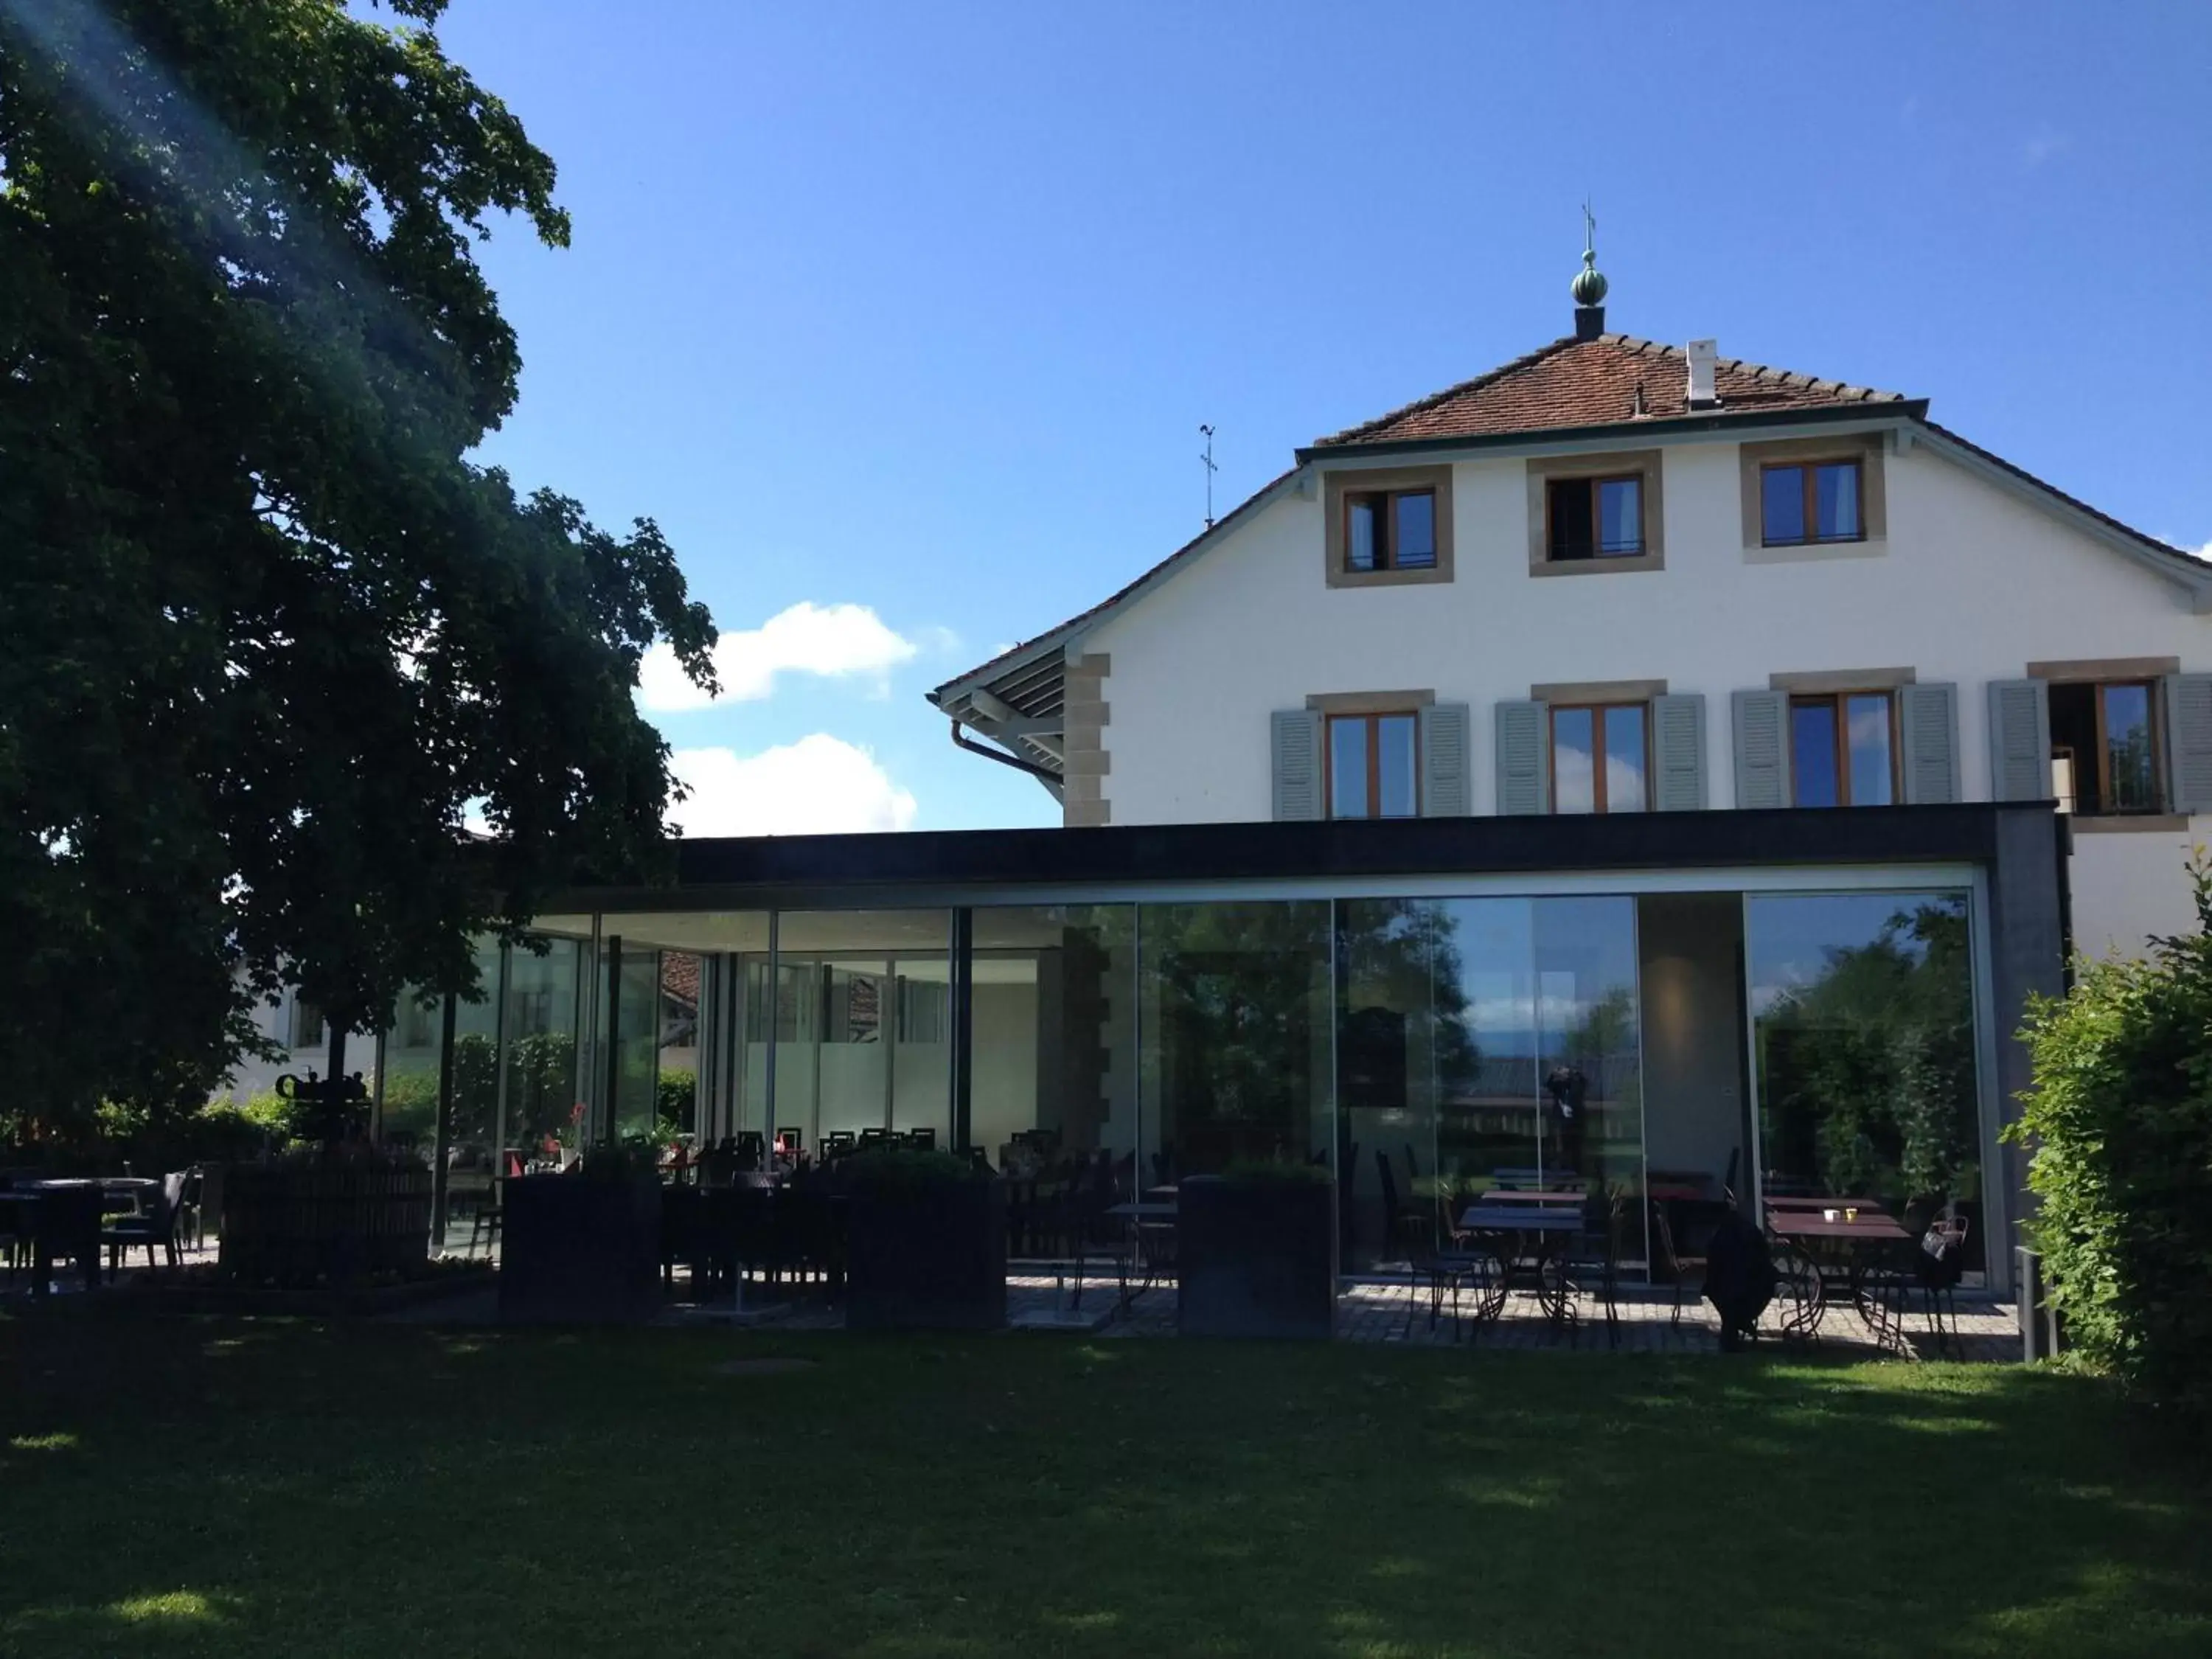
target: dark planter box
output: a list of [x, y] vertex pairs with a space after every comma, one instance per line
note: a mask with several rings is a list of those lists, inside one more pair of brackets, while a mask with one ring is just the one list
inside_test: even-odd
[[900, 1189], [854, 1192], [850, 1198], [848, 1247], [847, 1325], [856, 1330], [932, 1329], [977, 1330], [1000, 1328], [1006, 1321], [1006, 1190], [996, 1180], [934, 1182]]
[[1182, 1181], [1178, 1191], [1179, 1329], [1187, 1335], [1328, 1339], [1333, 1334], [1335, 1295], [1332, 1238], [1334, 1188], [1327, 1183], [1281, 1181], [1241, 1182], [1218, 1176], [1195, 1176]]
[[653, 1318], [661, 1307], [659, 1267], [663, 1189], [650, 1174], [611, 1180], [579, 1175], [550, 1175], [510, 1179], [505, 1185], [498, 1307], [503, 1322], [596, 1323], [641, 1322]]

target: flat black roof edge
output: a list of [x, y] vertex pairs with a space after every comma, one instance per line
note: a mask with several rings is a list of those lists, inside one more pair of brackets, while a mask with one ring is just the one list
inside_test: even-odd
[[674, 884], [582, 886], [542, 907], [544, 914], [604, 909], [680, 908], [686, 896], [750, 895], [772, 902], [781, 894], [921, 887], [1273, 880], [1711, 868], [1729, 866], [1988, 862], [1996, 854], [1999, 820], [2008, 815], [2051, 815], [2052, 802], [2010, 802], [1839, 809], [1727, 810], [1606, 816], [1489, 817], [1371, 821], [1272, 822], [799, 836], [689, 840], [678, 843]]

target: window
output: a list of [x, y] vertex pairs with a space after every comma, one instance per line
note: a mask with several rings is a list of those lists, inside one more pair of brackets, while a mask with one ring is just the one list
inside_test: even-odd
[[1794, 805], [1802, 807], [1891, 805], [1898, 799], [1896, 708], [1893, 695], [1881, 690], [1793, 696], [1790, 703], [1790, 763]]
[[289, 1046], [295, 1049], [320, 1048], [326, 1042], [324, 1018], [315, 1006], [295, 994], [291, 1011]]
[[1338, 818], [1415, 817], [1419, 810], [1416, 717], [1409, 714], [1332, 715], [1328, 721], [1330, 817]]
[[1362, 573], [1395, 569], [1431, 569], [1437, 565], [1438, 546], [1435, 489], [1425, 489], [1348, 492], [1344, 496], [1346, 518], [1344, 537], [1346, 570]]
[[2048, 687], [2055, 789], [2064, 809], [2087, 816], [2162, 811], [2165, 793], [2159, 763], [2155, 699], [2150, 681], [2058, 684]]
[[1553, 809], [1557, 813], [1614, 813], [1647, 811], [1650, 806], [1646, 704], [1626, 704], [1554, 707], [1550, 710]]
[[1762, 543], [1768, 547], [1864, 540], [1863, 463], [1853, 459], [1765, 465], [1761, 471]]
[[1645, 550], [1642, 475], [1551, 480], [1547, 489], [1547, 557], [1553, 562], [1642, 556]]

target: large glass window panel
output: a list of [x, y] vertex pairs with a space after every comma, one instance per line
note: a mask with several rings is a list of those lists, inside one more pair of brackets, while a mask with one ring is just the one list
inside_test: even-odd
[[1635, 907], [1631, 897], [1607, 896], [1542, 897], [1533, 901], [1538, 1075], [1541, 1121], [1538, 1167], [1627, 1194], [1632, 1236], [1621, 1241], [1625, 1256], [1642, 1259], [1643, 1109]]
[[981, 907], [973, 912], [974, 1034], [970, 1118], [972, 1142], [1010, 1182], [1010, 1246], [1017, 1255], [1043, 1258], [1066, 1253], [1068, 1196], [1103, 1163], [1111, 1177], [1131, 1192], [1173, 1178], [1157, 1142], [1139, 1144], [1136, 1042], [1135, 911], [1132, 906]]
[[1596, 811], [1595, 712], [1589, 708], [1561, 708], [1552, 710], [1553, 811], [1562, 813], [1588, 813]]
[[1890, 805], [1894, 798], [1892, 702], [1888, 693], [1853, 695], [1845, 699], [1849, 773], [1849, 804], [1855, 805]]
[[1374, 722], [1376, 749], [1377, 814], [1387, 818], [1416, 816], [1418, 809], [1418, 767], [1416, 757], [1416, 718], [1410, 714], [1378, 716]]
[[2149, 686], [2141, 684], [2121, 684], [2102, 687], [2104, 726], [2111, 798], [2109, 810], [2118, 811], [2154, 811], [2160, 806], [2153, 743]]
[[650, 947], [637, 948], [624, 941], [619, 969], [620, 990], [613, 1030], [617, 1053], [614, 1081], [613, 1124], [616, 1139], [651, 1138], [656, 1134], [658, 1065], [662, 1012], [660, 952]]
[[[1459, 1010], [1457, 975], [1438, 975], [1438, 961], [1453, 925], [1449, 908], [1436, 901], [1380, 899], [1340, 901], [1337, 915], [1337, 1022], [1338, 1188], [1342, 1264], [1352, 1272], [1407, 1261], [1434, 1240], [1437, 1198], [1437, 1103], [1440, 1005]], [[1455, 1020], [1449, 1030], [1457, 1038], [1462, 1029]]]
[[1495, 1183], [1501, 1171], [1534, 1167], [1538, 1146], [1538, 1044], [1533, 902], [1525, 898], [1445, 900], [1434, 945], [1437, 1159], [1438, 1170], [1464, 1193], [1477, 1193]]
[[1331, 817], [1340, 818], [1365, 817], [1370, 815], [1368, 745], [1370, 725], [1365, 717], [1340, 717], [1329, 720], [1331, 797]]
[[1832, 699], [1793, 702], [1790, 706], [1791, 775], [1794, 802], [1799, 807], [1827, 807], [1839, 805], [1839, 781], [1837, 767], [1836, 708]]
[[1645, 708], [1641, 704], [1607, 706], [1603, 711], [1605, 769], [1604, 807], [1608, 813], [1643, 811], [1647, 806]]
[[1328, 1156], [1332, 1127], [1331, 906], [1325, 901], [1147, 905], [1139, 911], [1142, 1114], [1147, 1147], [1176, 1175], [1215, 1172], [1245, 1161], [1306, 1161]]
[[1747, 901], [1747, 943], [1765, 1194], [1829, 1195], [1872, 1200], [1917, 1228], [1947, 1202], [1970, 1216], [1970, 1259], [1978, 1267], [1984, 1230], [1968, 902], [1963, 893], [1754, 895]]
[[544, 940], [543, 954], [520, 945], [510, 952], [507, 971], [507, 1103], [500, 1139], [502, 1169], [509, 1154], [526, 1160], [558, 1149], [563, 1134], [573, 1138], [582, 1115], [580, 1080], [577, 1073], [577, 997], [580, 946], [574, 939], [556, 938]]
[[797, 1130], [803, 1150], [817, 1153], [836, 1138], [926, 1128], [939, 1146], [950, 1146], [950, 913], [943, 909], [916, 910], [782, 912], [777, 916], [778, 988], [773, 1099], [766, 1130]]

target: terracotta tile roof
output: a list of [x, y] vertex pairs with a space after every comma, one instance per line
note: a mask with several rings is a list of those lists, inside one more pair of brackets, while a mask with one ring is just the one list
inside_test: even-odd
[[1715, 370], [1718, 409], [1691, 410], [1686, 403], [1687, 363], [1682, 349], [1619, 334], [1606, 334], [1589, 342], [1566, 338], [1389, 414], [1316, 441], [1314, 447], [1486, 436], [1721, 414], [1905, 401], [1901, 395], [1729, 359], [1719, 359]]
[[661, 956], [661, 988], [664, 996], [673, 1000], [684, 1007], [696, 1009], [699, 1000], [700, 959], [696, 955], [666, 951]]

